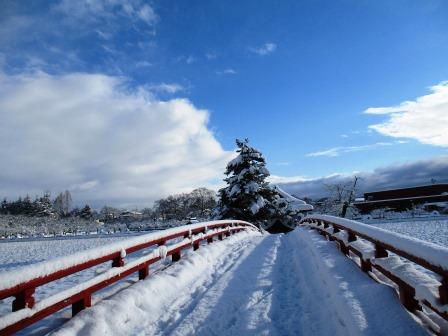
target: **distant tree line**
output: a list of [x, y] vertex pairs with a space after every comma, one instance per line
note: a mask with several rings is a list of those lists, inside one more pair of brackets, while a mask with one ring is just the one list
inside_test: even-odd
[[157, 200], [153, 208], [154, 215], [162, 219], [184, 219], [189, 217], [206, 218], [210, 217], [212, 211], [216, 205], [216, 193], [212, 190], [205, 188], [198, 188], [189, 193], [185, 193], [173, 195]]
[[153, 207], [147, 207], [140, 211], [128, 211], [110, 206], [106, 205], [101, 209], [100, 213], [96, 213], [88, 204], [81, 208], [72, 208], [72, 198], [69, 191], [61, 192], [53, 200], [49, 192], [45, 192], [43, 196], [36, 196], [33, 201], [29, 195], [11, 201], [5, 198], [1, 203], [0, 214], [32, 216], [53, 216], [61, 218], [76, 217], [87, 219], [100, 219], [106, 222], [123, 221], [127, 220], [132, 221], [139, 219], [170, 220], [181, 220], [194, 217], [203, 219], [210, 218], [213, 210], [216, 205], [216, 195], [215, 191], [204, 188], [198, 188], [189, 193], [176, 194], [160, 199], [155, 202]]
[[150, 218], [154, 220], [181, 220], [195, 217], [199, 219], [209, 219], [213, 210], [216, 205], [216, 195], [215, 191], [205, 188], [198, 188], [189, 193], [185, 193], [172, 195], [157, 200], [152, 207], [147, 207], [139, 212], [137, 210], [126, 212], [117, 208], [105, 205], [100, 212], [100, 218], [106, 221], [124, 221], [123, 214], [129, 213], [130, 217], [129, 220], [135, 220], [137, 213], [140, 218], [145, 219]]
[[70, 193], [67, 189], [65, 192], [61, 192], [53, 201], [49, 192], [45, 192], [42, 196], [36, 196], [33, 201], [29, 195], [23, 197], [19, 197], [18, 199], [11, 201], [5, 198], [2, 202], [0, 208], [0, 214], [35, 216], [45, 217], [46, 216], [73, 217], [78, 217], [88, 219], [92, 218], [93, 214], [91, 207], [89, 205], [85, 205], [82, 209], [76, 208], [72, 208], [72, 198]]

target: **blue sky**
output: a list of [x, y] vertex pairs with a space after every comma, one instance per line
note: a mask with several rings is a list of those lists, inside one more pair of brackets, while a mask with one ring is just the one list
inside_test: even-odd
[[[13, 171], [0, 177], [7, 186], [0, 191], [5, 194], [52, 189], [74, 189], [83, 198], [109, 200], [99, 189], [113, 180], [118, 169], [110, 168], [117, 158], [140, 163], [125, 169], [136, 174], [153, 174], [167, 168], [148, 169], [160, 151], [171, 150], [150, 140], [130, 142], [128, 146], [115, 145], [110, 151], [106, 137], [124, 145], [129, 138], [134, 124], [151, 123], [151, 132], [138, 131], [138, 138], [162, 138], [188, 128], [182, 141], [182, 153], [186, 159], [199, 155], [198, 164], [210, 166], [202, 179], [195, 175], [199, 168], [191, 165], [191, 175], [176, 175], [186, 162], [174, 160], [170, 167], [178, 179], [189, 179], [191, 183], [174, 183], [156, 188], [157, 194], [147, 194], [134, 186], [122, 196], [131, 204], [170, 192], [183, 191], [200, 184], [213, 185], [221, 176], [217, 173], [231, 154], [235, 137], [247, 138], [265, 154], [272, 174], [281, 177], [299, 176], [313, 178], [356, 171], [371, 171], [378, 167], [448, 155], [448, 129], [448, 46], [448, 3], [442, 0], [414, 1], [409, 0], [383, 1], [342, 0], [338, 1], [180, 1], [100, 0], [19, 2], [1, 0], [0, 5], [0, 62], [3, 87], [0, 91], [0, 105], [3, 109], [3, 135], [15, 125], [21, 127], [16, 144], [19, 155], [13, 156]], [[103, 120], [108, 112], [95, 105], [102, 98], [104, 105], [129, 110], [124, 114], [107, 121], [107, 131], [101, 129], [102, 139], [90, 138], [91, 143], [103, 143], [81, 155], [80, 145], [87, 150], [90, 143], [78, 141], [82, 123]], [[48, 151], [55, 139], [64, 139], [67, 150], [55, 147], [61, 162], [53, 165], [31, 157], [30, 151]], [[175, 116], [178, 109], [190, 110], [179, 123], [155, 118], [148, 102], [163, 109], [168, 105], [166, 114]], [[25, 177], [35, 174], [42, 183], [22, 181], [18, 167], [27, 165], [38, 167], [41, 174], [27, 168], [22, 171]], [[125, 154], [140, 146], [152, 147], [150, 152], [130, 157]], [[22, 124], [10, 115], [30, 115], [33, 122]], [[31, 96], [29, 105], [12, 104], [7, 97], [16, 97], [18, 102]], [[66, 111], [57, 116], [58, 124], [45, 110]], [[60, 135], [42, 139], [56, 129], [68, 129]], [[124, 178], [118, 186], [103, 189], [113, 193], [128, 182]], [[130, 178], [128, 185], [137, 184], [137, 175]], [[87, 90], [81, 97], [80, 88], [90, 87], [99, 89]], [[65, 97], [73, 97], [63, 106], [58, 106]], [[88, 113], [68, 124], [63, 121]], [[52, 180], [56, 170], [60, 170], [57, 183]], [[111, 155], [100, 163], [104, 151]], [[137, 116], [133, 110], [149, 110]], [[166, 122], [166, 128], [153, 125]], [[150, 178], [147, 183], [152, 186], [155, 182]], [[3, 157], [13, 154], [4, 152]]]

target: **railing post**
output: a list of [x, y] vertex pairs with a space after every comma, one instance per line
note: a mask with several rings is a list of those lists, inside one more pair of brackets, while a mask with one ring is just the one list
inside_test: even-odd
[[175, 252], [172, 255], [172, 262], [176, 262], [180, 260], [181, 258], [181, 252], [179, 251]]
[[448, 304], [448, 277], [446, 276], [444, 276], [439, 287], [439, 295], [440, 303], [443, 304]]
[[372, 271], [372, 267], [371, 263], [369, 259], [364, 260], [363, 258], [360, 258], [361, 269], [362, 271], [367, 273]]
[[213, 237], [209, 237], [208, 239], [207, 237], [207, 243], [209, 244], [213, 243]]
[[388, 257], [388, 253], [386, 249], [385, 249], [380, 245], [376, 243], [375, 244], [375, 258], [381, 258]]
[[340, 250], [344, 255], [349, 256], [349, 251], [348, 246], [346, 246], [344, 242], [340, 241], [342, 242], [339, 242]]
[[418, 302], [415, 298], [415, 289], [412, 287], [406, 284], [402, 283], [403, 284], [398, 284], [399, 286], [399, 296], [400, 300], [405, 307], [409, 310], [412, 311], [416, 310], [420, 310], [422, 309]]
[[33, 307], [35, 303], [34, 295], [35, 291], [35, 288], [29, 288], [20, 292], [16, 295], [15, 296], [15, 300], [13, 300], [12, 305], [12, 310], [13, 312], [26, 308], [33, 308]]
[[346, 231], [348, 232], [348, 242], [352, 242], [357, 240], [357, 239], [356, 235], [351, 231], [350, 230]]
[[200, 245], [200, 241], [195, 241], [193, 244], [193, 250], [195, 251], [199, 249]]
[[73, 303], [72, 306], [72, 316], [74, 316], [83, 310], [88, 307], [91, 307], [91, 295], [92, 294], [88, 293], [86, 295], [79, 300]]
[[123, 267], [125, 263], [124, 262], [124, 258], [120, 256], [118, 257], [114, 259], [113, 259], [112, 263], [112, 267]]
[[143, 268], [139, 269], [138, 273], [139, 279], [139, 280], [143, 280], [147, 278], [149, 275], [149, 266], [145, 265]]

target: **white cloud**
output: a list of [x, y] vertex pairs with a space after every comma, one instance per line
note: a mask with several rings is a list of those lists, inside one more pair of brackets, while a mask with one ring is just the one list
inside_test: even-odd
[[195, 62], [196, 60], [197, 59], [193, 56], [191, 55], [187, 57], [185, 61], [187, 64], [191, 64]]
[[406, 101], [396, 106], [386, 107], [368, 108], [365, 113], [370, 114], [385, 115], [389, 115], [389, 119], [382, 123], [369, 126], [373, 130], [385, 135], [398, 138], [409, 138], [418, 140], [422, 143], [437, 146], [448, 147], [448, 82], [443, 82], [430, 88], [432, 93], [419, 97], [413, 101]]
[[185, 63], [190, 65], [191, 64], [195, 63], [198, 60], [193, 55], [185, 56], [186, 55], [183, 55], [176, 57], [175, 62], [178, 63]]
[[305, 177], [301, 176], [283, 176], [271, 175], [267, 178], [269, 182], [274, 184], [283, 183], [288, 183], [301, 182], [308, 181], [309, 179]]
[[0, 73], [0, 154], [2, 161], [0, 195], [7, 196], [29, 193], [33, 195], [48, 189], [57, 192], [72, 187], [75, 200], [102, 203], [139, 205], [147, 204], [157, 198], [168, 194], [190, 190], [195, 187], [211, 185], [212, 181], [221, 177], [227, 162], [234, 156], [233, 152], [224, 151], [207, 126], [209, 112], [196, 108], [188, 99], [157, 100], [145, 88], [133, 89], [127, 86], [125, 79], [97, 74], [75, 74], [55, 76], [40, 72], [11, 76]]
[[217, 54], [215, 53], [206, 53], [205, 55], [208, 60], [215, 59], [217, 58]]
[[149, 90], [157, 92], [163, 92], [173, 94], [182, 91], [186, 90], [185, 89], [182, 85], [174, 83], [166, 83], [162, 82], [164, 83], [149, 85], [148, 88]]
[[149, 5], [145, 4], [138, 9], [137, 12], [138, 17], [149, 25], [152, 25], [156, 23], [158, 19], [158, 17], [154, 11]]
[[221, 75], [234, 75], [238, 73], [233, 69], [231, 68], [227, 68], [223, 70], [216, 71], [216, 74]]
[[277, 46], [276, 44], [271, 42], [268, 42], [258, 47], [250, 47], [249, 50], [250, 51], [259, 55], [264, 56], [272, 53], [276, 50]]
[[139, 61], [135, 63], [135, 65], [137, 68], [141, 68], [148, 67], [152, 66], [153, 64], [147, 61]]
[[316, 157], [320, 156], [335, 157], [339, 156], [342, 154], [361, 151], [364, 151], [384, 146], [389, 146], [394, 144], [390, 142], [378, 142], [376, 143], [367, 145], [353, 146], [349, 146], [345, 147], [341, 146], [319, 151], [306, 154], [307, 157]]
[[92, 22], [96, 22], [100, 19], [105, 19], [109, 21], [113, 19], [117, 19], [121, 17], [126, 17], [136, 22], [142, 22], [149, 26], [153, 26], [158, 20], [158, 16], [149, 4], [144, 4], [139, 0], [129, 0], [125, 1], [117, 0], [79, 0], [75, 1], [69, 0], [61, 0], [55, 7], [56, 10], [65, 14], [73, 22], [77, 22], [80, 20]]

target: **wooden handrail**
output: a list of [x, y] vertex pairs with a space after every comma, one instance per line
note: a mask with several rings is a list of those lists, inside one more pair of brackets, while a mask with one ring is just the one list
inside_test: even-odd
[[[139, 280], [145, 279], [149, 275], [148, 266], [166, 257], [160, 255], [161, 247], [144, 256], [125, 264], [125, 256], [150, 247], [165, 246], [166, 256], [171, 256], [173, 263], [181, 259], [181, 251], [188, 248], [198, 249], [202, 241], [212, 243], [215, 236], [221, 240], [225, 237], [243, 230], [258, 230], [255, 226], [247, 222], [235, 220], [224, 220], [193, 224], [140, 236], [97, 248], [27, 266], [15, 270], [0, 273], [0, 299], [15, 297], [12, 306], [12, 312], [0, 317], [0, 335], [8, 335], [23, 329], [32, 324], [70, 305], [72, 306], [72, 315], [76, 314], [85, 308], [91, 306], [91, 295], [95, 292], [116, 282], [138, 271]], [[36, 288], [54, 281], [93, 267], [112, 260], [112, 268], [108, 271], [87, 281], [37, 302], [35, 300], [34, 295]], [[179, 238], [184, 238], [180, 242], [176, 242]]]
[[[443, 247], [354, 221], [327, 215], [310, 215], [301, 220], [300, 224], [305, 225], [317, 231], [331, 241], [335, 241], [344, 255], [353, 259], [350, 252], [359, 259], [358, 266], [378, 281], [378, 277], [374, 275], [373, 270], [380, 273], [397, 286], [401, 303], [410, 311], [422, 311], [422, 305], [429, 307], [444, 319], [448, 321], [448, 248]], [[421, 288], [414, 283], [418, 279], [427, 279], [426, 286], [432, 287], [437, 286], [435, 291], [439, 295], [431, 295], [434, 291], [428, 290], [421, 293]], [[413, 278], [405, 275], [404, 269], [413, 274], [419, 273], [418, 277]], [[413, 263], [431, 272], [424, 273], [413, 266]], [[434, 277], [429, 274], [435, 272]], [[361, 238], [360, 243], [357, 238]]]

